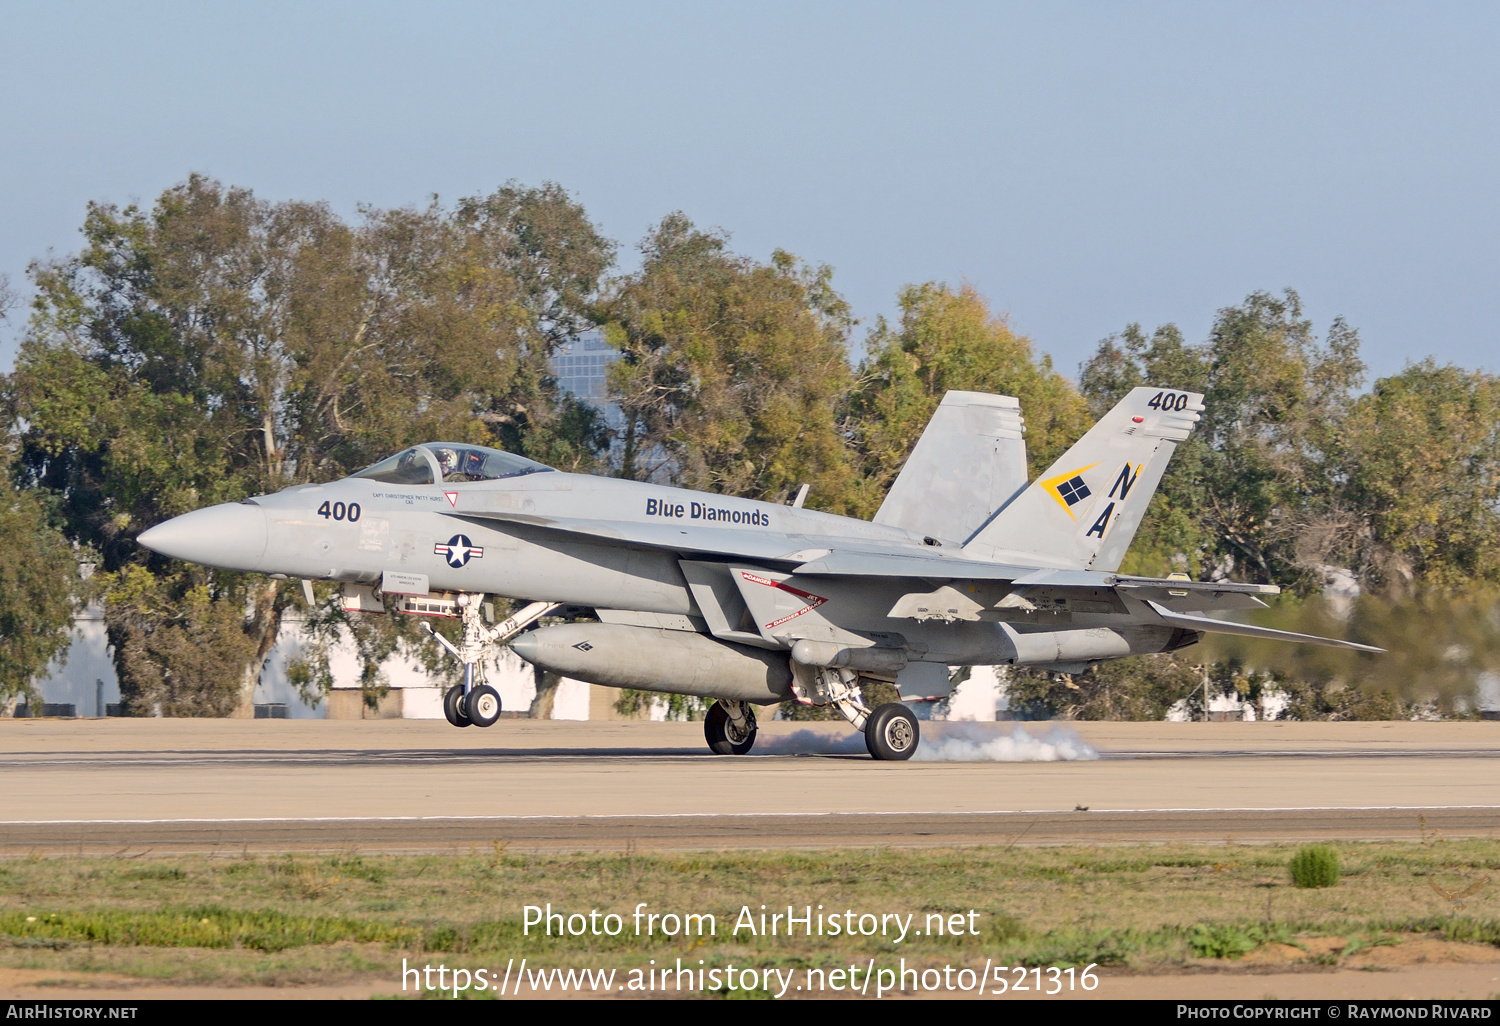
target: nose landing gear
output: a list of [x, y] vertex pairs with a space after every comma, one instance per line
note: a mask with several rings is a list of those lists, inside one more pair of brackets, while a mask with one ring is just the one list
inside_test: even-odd
[[463, 619], [463, 637], [458, 647], [434, 631], [425, 619], [419, 626], [464, 666], [464, 684], [451, 687], [445, 694], [443, 703], [445, 716], [452, 725], [460, 727], [472, 725], [486, 727], [494, 724], [501, 715], [501, 701], [498, 693], [484, 682], [484, 654], [490, 646], [503, 644], [542, 617], [560, 608], [560, 604], [543, 602], [531, 603], [495, 627], [486, 627], [482, 621], [483, 594], [461, 593], [456, 600]]

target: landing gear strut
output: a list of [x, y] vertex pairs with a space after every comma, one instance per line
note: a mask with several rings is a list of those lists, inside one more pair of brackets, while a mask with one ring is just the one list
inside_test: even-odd
[[464, 683], [450, 688], [445, 694], [443, 703], [445, 716], [452, 725], [460, 727], [471, 725], [486, 727], [494, 724], [500, 717], [501, 701], [498, 693], [484, 682], [484, 654], [489, 645], [501, 645], [542, 617], [560, 608], [560, 604], [543, 602], [531, 603], [498, 625], [487, 627], [482, 621], [483, 594], [461, 593], [457, 599], [463, 622], [463, 636], [458, 647], [434, 631], [426, 620], [419, 626], [464, 666]]
[[743, 755], [748, 753], [754, 745], [757, 728], [754, 712], [748, 703], [720, 699], [709, 708], [704, 723], [705, 737], [709, 747], [714, 753], [724, 755]]

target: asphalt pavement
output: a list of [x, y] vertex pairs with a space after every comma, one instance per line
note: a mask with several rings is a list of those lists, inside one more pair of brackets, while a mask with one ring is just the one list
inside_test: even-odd
[[431, 721], [0, 720], [0, 853], [291, 850], [430, 851], [504, 843], [518, 851], [1141, 842], [1163, 840], [1222, 842], [1493, 836], [1500, 827], [1500, 723], [1286, 723], [924, 724], [924, 753], [948, 760], [873, 763], [849, 728], [836, 724], [764, 723], [756, 750], [773, 753], [734, 758], [709, 755], [698, 724], [502, 720], [488, 731]]

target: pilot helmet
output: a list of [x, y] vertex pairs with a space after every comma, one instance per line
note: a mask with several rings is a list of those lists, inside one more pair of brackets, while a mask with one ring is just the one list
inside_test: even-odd
[[453, 472], [457, 469], [458, 461], [456, 453], [451, 449], [444, 448], [437, 451], [438, 460], [442, 471], [445, 475]]

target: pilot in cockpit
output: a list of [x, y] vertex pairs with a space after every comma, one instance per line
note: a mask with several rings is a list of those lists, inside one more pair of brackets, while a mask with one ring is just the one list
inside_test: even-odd
[[436, 451], [444, 482], [470, 482], [484, 479], [483, 466], [484, 460], [481, 453], [471, 450], [457, 450], [449, 448], [441, 448]]

